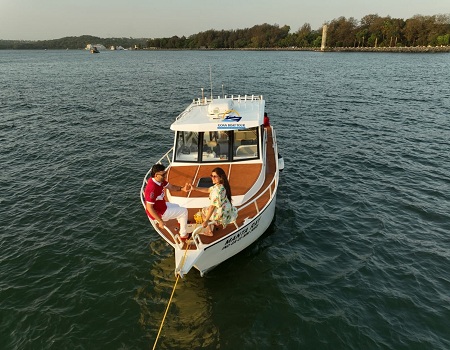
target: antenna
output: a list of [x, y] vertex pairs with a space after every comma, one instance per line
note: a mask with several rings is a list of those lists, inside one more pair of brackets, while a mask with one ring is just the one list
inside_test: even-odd
[[224, 98], [225, 97], [224, 92], [224, 84], [222, 84], [222, 97]]
[[209, 66], [210, 68], [210, 82], [211, 96], [211, 100], [213, 99], [212, 88], [212, 72], [211, 65]]

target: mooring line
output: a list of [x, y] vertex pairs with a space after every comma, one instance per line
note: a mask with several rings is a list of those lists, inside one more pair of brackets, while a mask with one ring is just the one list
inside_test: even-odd
[[[177, 276], [171, 295], [167, 306], [162, 320], [161, 323], [153, 348], [153, 350], [157, 349], [156, 348], [156, 345], [159, 339], [165, 320], [167, 314], [177, 285], [180, 275], [178, 272]], [[183, 257], [183, 259], [180, 265], [180, 270], [181, 270], [185, 262], [188, 249], [190, 245], [190, 240], [186, 240], [186, 248], [185, 253]]]

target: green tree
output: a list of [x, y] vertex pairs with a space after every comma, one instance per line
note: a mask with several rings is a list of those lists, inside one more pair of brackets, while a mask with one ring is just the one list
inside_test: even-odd
[[352, 17], [347, 20], [345, 17], [339, 17], [338, 19], [331, 21], [328, 25], [327, 46], [332, 47], [347, 47], [354, 46], [354, 41], [355, 35], [357, 28], [357, 21]]
[[396, 46], [398, 42], [402, 39], [401, 33], [405, 23], [402, 19], [391, 19], [388, 15], [384, 20], [381, 30], [383, 40], [380, 46], [385, 46], [387, 47]]
[[423, 42], [423, 37], [421, 33], [424, 29], [423, 16], [415, 16], [407, 20], [406, 21], [405, 26], [403, 30], [404, 35], [408, 46], [413, 46], [427, 44]]
[[301, 47], [309, 47], [311, 44], [312, 40], [312, 33], [311, 26], [309, 23], [305, 23], [297, 32], [296, 41], [295, 45]]
[[447, 46], [450, 45], [450, 34], [445, 34], [447, 35], [442, 35], [437, 37], [437, 45], [443, 46]]

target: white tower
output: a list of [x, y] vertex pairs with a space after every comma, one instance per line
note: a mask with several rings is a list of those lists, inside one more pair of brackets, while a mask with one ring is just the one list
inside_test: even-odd
[[326, 47], [326, 43], [327, 29], [327, 25], [323, 25], [322, 41], [321, 46], [321, 51], [324, 51]]

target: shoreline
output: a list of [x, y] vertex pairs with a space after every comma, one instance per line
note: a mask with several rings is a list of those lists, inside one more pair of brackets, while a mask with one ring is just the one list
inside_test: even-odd
[[163, 49], [154, 47], [141, 49], [141, 50], [168, 51], [182, 51], [186, 50], [193, 51], [303, 51], [326, 52], [369, 52], [392, 53], [450, 53], [450, 46], [442, 46], [436, 47], [426, 46], [418, 46], [416, 47], [338, 47], [332, 48], [328, 47], [323, 50], [316, 47], [300, 47], [278, 48], [207, 48], [185, 49]]
[[[153, 47], [137, 49], [130, 48], [128, 51], [301, 51], [324, 52], [355, 52], [362, 53], [360, 52], [381, 53], [450, 53], [450, 46], [439, 46], [435, 47], [429, 46], [419, 46], [415, 47], [333, 47], [335, 48], [327, 47], [323, 50], [316, 47], [298, 47], [276, 48], [278, 47], [270, 48], [195, 48], [191, 49], [185, 48], [176, 48], [172, 49], [166, 48], [159, 48]], [[85, 50], [85, 48], [73, 49], [61, 48], [43, 49], [39, 48], [33, 49], [28, 48], [26, 49], [16, 49], [0, 49], [0, 51], [6, 51], [10, 50], [15, 51], [38, 51], [43, 50], [47, 51], [72, 50]], [[111, 50], [102, 50], [106, 52]]]
[[392, 53], [450, 53], [450, 46], [440, 46], [436, 47], [428, 46], [418, 46], [416, 47], [361, 47], [357, 48], [347, 47], [325, 48], [324, 52], [380, 52], [387, 53], [385, 52]]

